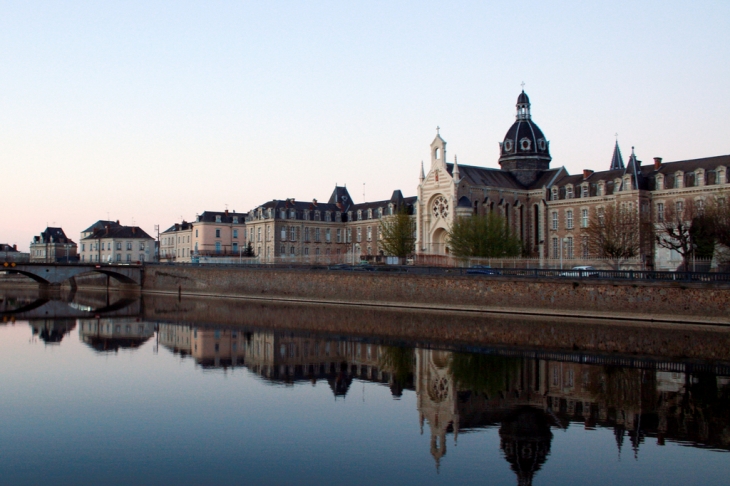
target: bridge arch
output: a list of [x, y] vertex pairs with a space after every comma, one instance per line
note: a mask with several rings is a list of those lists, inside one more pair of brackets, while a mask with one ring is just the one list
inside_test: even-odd
[[138, 266], [126, 266], [122, 267], [112, 266], [90, 265], [46, 264], [16, 264], [15, 266], [3, 268], [8, 272], [24, 275], [41, 284], [48, 285], [59, 285], [66, 281], [79, 276], [97, 273], [103, 274], [118, 281], [123, 284], [141, 285], [142, 268]]

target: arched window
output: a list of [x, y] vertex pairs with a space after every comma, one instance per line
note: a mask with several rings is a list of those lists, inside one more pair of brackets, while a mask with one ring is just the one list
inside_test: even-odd
[[439, 147], [436, 147], [434, 151], [434, 158], [438, 160], [439, 158], [440, 160], [440, 151]]

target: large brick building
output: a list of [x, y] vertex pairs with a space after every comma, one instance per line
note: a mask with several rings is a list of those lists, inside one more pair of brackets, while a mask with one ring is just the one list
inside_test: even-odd
[[[682, 209], [691, 201], [701, 206], [702, 201], [712, 197], [724, 198], [730, 190], [728, 175], [729, 155], [664, 163], [658, 156], [652, 164], [642, 165], [633, 150], [625, 166], [617, 142], [608, 171], [584, 170], [582, 174], [570, 175], [564, 167], [552, 168], [548, 141], [539, 127], [532, 121], [529, 98], [524, 91], [518, 97], [516, 119], [500, 144], [499, 169], [460, 164], [454, 156], [453, 162], [447, 162], [445, 141], [438, 133], [430, 147], [430, 165], [427, 173], [422, 165], [418, 188], [417, 219], [417, 251], [422, 254], [447, 255], [449, 251], [447, 235], [455, 217], [496, 211], [505, 217], [512, 230], [521, 238], [529, 255], [541, 259], [559, 259], [592, 258], [587, 249], [584, 231], [593, 212], [611, 205], [627, 205], [660, 225], [668, 207]], [[641, 235], [646, 244], [642, 245], [641, 264], [659, 269], [675, 269], [681, 260], [676, 253], [656, 247], [652, 235]]]

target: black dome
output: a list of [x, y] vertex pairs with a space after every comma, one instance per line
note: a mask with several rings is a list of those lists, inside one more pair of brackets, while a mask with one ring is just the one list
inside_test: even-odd
[[536, 156], [538, 155], [550, 157], [549, 152], [549, 143], [540, 128], [531, 119], [518, 119], [510, 128], [507, 133], [501, 146], [501, 156]]
[[530, 103], [529, 98], [525, 92], [524, 93], [524, 89], [518, 97], [517, 104], [528, 104]]

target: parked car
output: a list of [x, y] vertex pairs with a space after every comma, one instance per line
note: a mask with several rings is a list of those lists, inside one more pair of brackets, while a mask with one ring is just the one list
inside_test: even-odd
[[501, 275], [501, 271], [494, 269], [487, 265], [474, 265], [467, 269], [466, 273], [474, 275]]
[[599, 274], [597, 269], [592, 266], [576, 266], [569, 271], [563, 272], [558, 275], [561, 277], [598, 277]]

